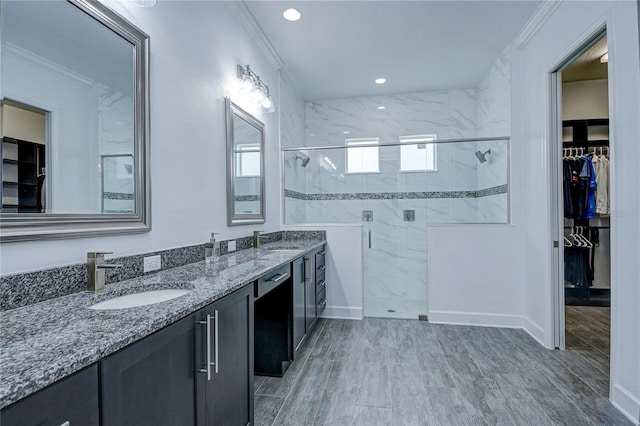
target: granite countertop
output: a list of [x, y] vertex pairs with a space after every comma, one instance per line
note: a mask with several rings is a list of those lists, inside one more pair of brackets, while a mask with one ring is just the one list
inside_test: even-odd
[[[265, 274], [324, 244], [323, 239], [308, 240], [284, 240], [264, 245], [259, 249], [248, 249], [222, 256], [214, 264], [207, 264], [203, 261], [107, 285], [104, 291], [97, 294], [85, 292], [77, 293], [0, 313], [0, 409], [39, 390], [164, 327], [248, 284]], [[87, 309], [91, 305], [118, 296], [142, 291], [177, 288], [190, 290], [190, 294], [168, 301], [135, 308], [100, 311]]]

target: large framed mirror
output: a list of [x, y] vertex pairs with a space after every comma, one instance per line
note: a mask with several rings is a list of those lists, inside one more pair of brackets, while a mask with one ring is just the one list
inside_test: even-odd
[[0, 238], [2, 242], [57, 238], [65, 238], [148, 231], [150, 227], [148, 68], [149, 60], [149, 36], [100, 2], [87, 0], [60, 1], [6, 1], [1, 3], [1, 79], [0, 83], [2, 154], [2, 207], [0, 213]]
[[228, 224], [234, 225], [265, 223], [265, 187], [264, 164], [264, 124], [235, 104], [229, 98], [225, 98], [226, 110], [227, 148], [227, 202]]

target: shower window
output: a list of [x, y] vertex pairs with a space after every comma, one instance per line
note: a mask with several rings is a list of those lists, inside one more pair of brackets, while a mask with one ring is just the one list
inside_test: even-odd
[[236, 154], [236, 177], [253, 177], [260, 176], [261, 167], [260, 160], [260, 146], [246, 145], [237, 148]]
[[400, 146], [400, 171], [405, 172], [414, 172], [437, 171], [436, 150], [436, 145], [428, 142], [432, 142], [436, 140], [436, 134], [430, 134], [424, 135], [401, 136], [400, 141], [403, 145]]
[[350, 174], [363, 173], [379, 173], [379, 146], [371, 146], [379, 143], [379, 138], [358, 138], [356, 139], [346, 139], [345, 143], [347, 147], [346, 152], [346, 173]]

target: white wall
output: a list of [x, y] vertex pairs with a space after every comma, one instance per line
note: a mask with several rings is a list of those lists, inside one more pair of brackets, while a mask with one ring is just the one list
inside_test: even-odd
[[308, 225], [283, 225], [282, 230], [326, 230], [328, 255], [327, 260], [327, 305], [322, 317], [326, 318], [363, 319], [363, 280], [362, 245], [361, 241], [362, 229], [361, 224], [310, 224]]
[[606, 79], [562, 83], [562, 110], [563, 120], [572, 120], [602, 118], [609, 118], [608, 97], [608, 80]]
[[[640, 104], [640, 72], [638, 38], [638, 15], [636, 2], [600, 1], [596, 2], [561, 2], [541, 25], [529, 27], [528, 32], [515, 41], [520, 49], [512, 56], [513, 110], [513, 133], [512, 156], [514, 170], [526, 170], [519, 182], [514, 182], [514, 194], [525, 194], [526, 208], [514, 211], [514, 222], [523, 230], [520, 239], [524, 252], [525, 263], [520, 275], [524, 285], [524, 316], [527, 329], [542, 340], [547, 347], [553, 347], [553, 293], [551, 216], [560, 214], [551, 210], [551, 192], [550, 168], [559, 153], [550, 153], [549, 130], [550, 81], [548, 73], [553, 71], [606, 23], [609, 49], [609, 106], [611, 117], [612, 170], [611, 181], [612, 212], [611, 223], [612, 286], [611, 400], [637, 423], [640, 417], [640, 290], [638, 283], [640, 250], [640, 168], [636, 165], [640, 154]], [[514, 206], [520, 203], [514, 199]]]
[[46, 155], [49, 161], [47, 173], [48, 185], [53, 189], [47, 193], [47, 211], [55, 213], [96, 213], [99, 209], [98, 203], [99, 177], [96, 131], [97, 121], [94, 111], [97, 103], [97, 91], [92, 82], [76, 74], [12, 45], [7, 45], [3, 47], [2, 80], [2, 95], [8, 99], [30, 105], [50, 113], [50, 142], [46, 148], [50, 152]]
[[[144, 234], [1, 244], [1, 274], [15, 273], [68, 264], [86, 262], [86, 252], [98, 250], [115, 251], [114, 257], [205, 242], [211, 232], [219, 232], [221, 239], [249, 235], [253, 230], [278, 231], [280, 223], [278, 113], [266, 114], [252, 110], [246, 102], [236, 96], [236, 64], [249, 64], [269, 86], [276, 105], [279, 98], [277, 70], [238, 23], [223, 2], [160, 2], [153, 9], [139, 8], [127, 2], [106, 2], [109, 6], [128, 19], [150, 36], [151, 56], [150, 66], [152, 231]], [[266, 223], [262, 225], [226, 227], [226, 189], [225, 96], [230, 96], [266, 124]]]
[[[478, 225], [468, 226], [429, 226], [427, 234], [429, 253], [429, 322], [512, 327], [522, 327], [522, 281], [521, 270], [523, 266], [522, 248], [518, 240], [520, 230], [515, 225]], [[477, 108], [478, 126], [478, 137], [509, 136], [511, 132], [511, 53], [513, 46], [506, 47], [477, 88], [478, 96]], [[483, 152], [491, 148], [487, 161], [477, 167], [478, 188], [484, 188], [506, 183], [507, 179], [507, 162], [509, 153], [506, 144], [497, 145], [479, 142], [477, 147]], [[478, 198], [478, 221], [507, 220], [506, 193]], [[514, 193], [520, 173], [509, 182], [512, 198], [519, 199], [520, 194]], [[452, 261], [456, 264], [465, 267], [452, 267]]]

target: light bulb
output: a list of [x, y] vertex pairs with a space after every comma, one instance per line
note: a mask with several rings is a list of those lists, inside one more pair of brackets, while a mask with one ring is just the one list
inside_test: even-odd
[[257, 87], [253, 90], [252, 96], [254, 100], [258, 103], [262, 103], [265, 97], [261, 89]]

